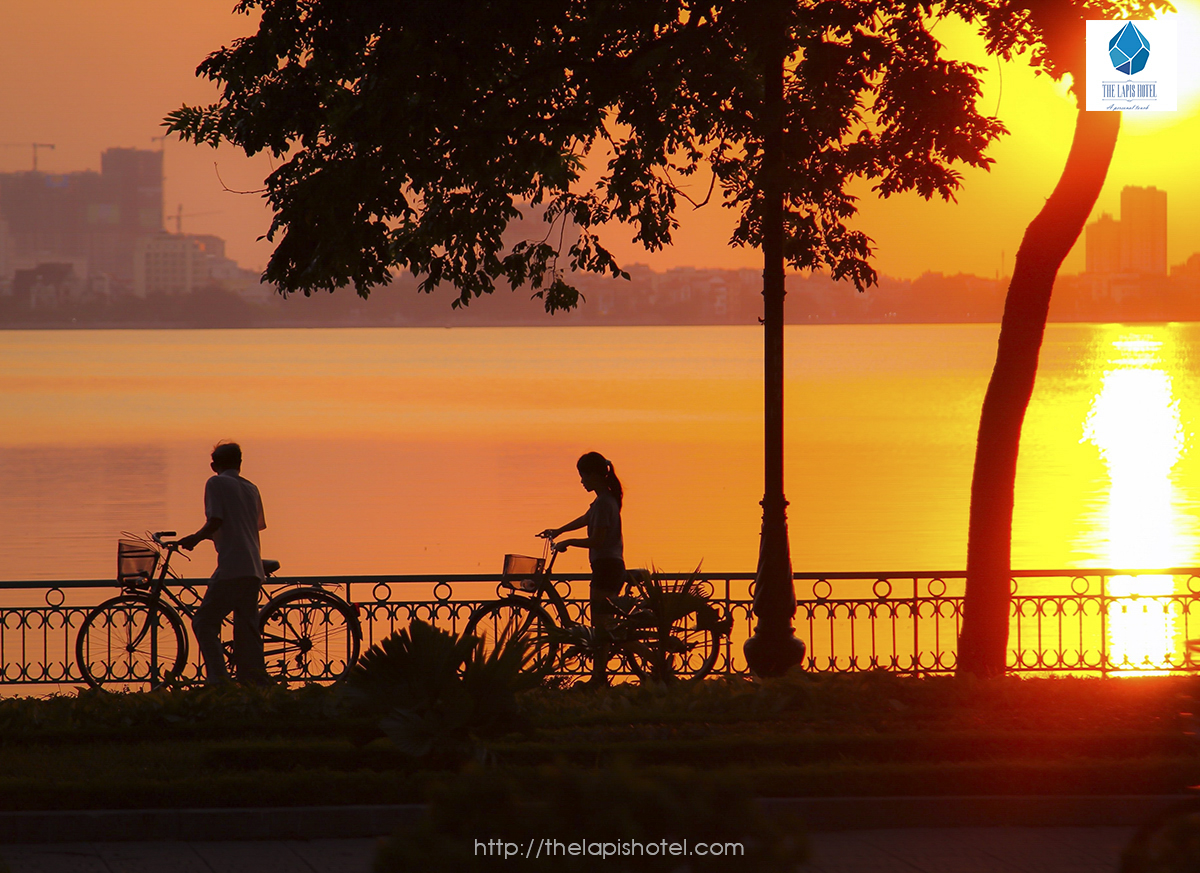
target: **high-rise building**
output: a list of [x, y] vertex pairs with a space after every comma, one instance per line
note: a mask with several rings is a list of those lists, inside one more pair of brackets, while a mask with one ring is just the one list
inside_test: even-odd
[[207, 277], [204, 246], [191, 236], [162, 232], [140, 239], [135, 247], [134, 264], [133, 293], [142, 298], [148, 293], [179, 294], [189, 294], [202, 285]]
[[2, 286], [5, 280], [12, 275], [12, 269], [9, 265], [11, 254], [11, 243], [7, 223], [0, 214], [0, 286]]
[[101, 155], [101, 172], [88, 171], [57, 175], [34, 171], [0, 174], [0, 217], [8, 226], [7, 271], [40, 263], [66, 261], [85, 265], [88, 278], [107, 276], [122, 284], [133, 282], [135, 245], [140, 238], [160, 232], [163, 222], [162, 191], [162, 154], [158, 151], [133, 149], [109, 149]]
[[217, 286], [256, 298], [261, 296], [257, 275], [252, 271], [244, 270], [235, 262], [225, 256], [225, 240], [212, 235], [179, 234], [161, 231], [155, 234], [139, 238], [134, 251], [134, 271], [132, 291], [135, 296], [144, 297], [149, 294], [179, 295], [192, 293], [203, 288]]
[[1086, 272], [1095, 275], [1118, 274], [1167, 275], [1167, 193], [1154, 187], [1125, 186], [1121, 193], [1121, 213], [1119, 222], [1106, 213], [1086, 228]]
[[1160, 275], [1167, 275], [1167, 193], [1154, 187], [1142, 187], [1126, 186], [1121, 193], [1121, 272]]
[[1098, 220], [1086, 227], [1086, 272], [1090, 274], [1120, 273], [1122, 243], [1121, 238], [1121, 223], [1105, 212]]

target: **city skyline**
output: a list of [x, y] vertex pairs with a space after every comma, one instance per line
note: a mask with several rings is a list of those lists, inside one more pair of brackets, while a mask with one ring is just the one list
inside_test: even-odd
[[[0, 172], [29, 170], [31, 142], [56, 144], [39, 155], [40, 169], [58, 173], [95, 166], [96, 156], [108, 146], [162, 149], [166, 168], [165, 201], [169, 213], [182, 207], [191, 231], [225, 238], [229, 256], [248, 268], [262, 269], [272, 245], [256, 239], [269, 228], [270, 214], [258, 195], [226, 191], [255, 191], [274, 167], [266, 154], [248, 158], [227, 147], [215, 151], [160, 139], [162, 117], [183, 103], [202, 104], [213, 101], [216, 90], [193, 74], [205, 54], [254, 30], [255, 18], [231, 14], [225, 0], [196, 0], [168, 13], [146, 0], [125, 0], [97, 6], [64, 0], [51, 0], [36, 7], [5, 10], [10, 26], [0, 31], [0, 98], [0, 119], [12, 148], [0, 149]], [[1024, 59], [1002, 64], [987, 56], [970, 30], [948, 19], [936, 32], [957, 55], [984, 67], [982, 105], [994, 110], [1012, 131], [989, 152], [996, 160], [991, 172], [968, 171], [957, 203], [924, 203], [913, 195], [880, 202], [865, 184], [858, 186], [860, 215], [855, 224], [876, 240], [875, 266], [882, 275], [913, 279], [927, 271], [992, 276], [1009, 270], [1025, 227], [1053, 188], [1066, 154], [1075, 112], [1063, 86], [1033, 75]], [[1190, 156], [1200, 135], [1196, 100], [1200, 85], [1196, 58], [1182, 58], [1180, 112], [1126, 120], [1108, 179], [1092, 217], [1119, 211], [1119, 191], [1127, 185], [1152, 186], [1172, 191], [1172, 221], [1167, 257], [1175, 265], [1200, 248], [1200, 178], [1191, 171]], [[684, 216], [673, 247], [651, 254], [629, 241], [633, 231], [617, 225], [601, 233], [622, 264], [645, 263], [660, 271], [683, 265], [731, 269], [760, 266], [758, 252], [728, 247], [732, 215], [715, 204]], [[1181, 39], [1194, 37], [1200, 2], [1180, 2]], [[1063, 267], [1070, 274], [1086, 269], [1082, 239]], [[694, 180], [701, 200], [708, 179]], [[41, 71], [32, 76], [17, 75], [22, 68]]]
[[[182, 233], [183, 206], [172, 216], [165, 208], [162, 151], [111, 147], [101, 152], [101, 173], [86, 170], [57, 174], [35, 169], [0, 174], [0, 293], [28, 296], [31, 307], [85, 295], [119, 293], [184, 295], [214, 287], [232, 291], [253, 302], [262, 302], [274, 292], [260, 284], [255, 271], [245, 269], [226, 254], [227, 240], [214, 234]], [[1190, 286], [1198, 253], [1177, 264], [1168, 265], [1168, 193], [1155, 187], [1127, 186], [1121, 189], [1119, 220], [1104, 212], [1086, 227], [1081, 239], [1087, 255], [1082, 273], [1093, 301], [1132, 301], [1170, 271]], [[575, 280], [605, 301], [590, 311], [601, 318], [614, 311], [613, 301], [628, 298], [632, 307], [616, 305], [615, 312], [654, 308], [658, 286], [676, 285], [679, 271], [713, 275], [710, 285], [754, 286], [754, 267], [737, 268], [731, 281], [720, 276], [732, 271], [689, 264], [656, 271], [652, 265], [638, 261], [626, 266], [636, 279], [630, 287], [582, 274]], [[924, 317], [954, 321], [999, 318], [1001, 282], [1007, 281], [998, 268], [986, 303], [966, 301], [966, 309], [953, 300], [918, 306]], [[720, 293], [698, 316], [676, 306], [683, 323], [741, 318], [728, 311]], [[861, 302], [844, 304], [858, 320], [910, 320], [912, 312], [868, 312], [878, 308]], [[510, 223], [508, 241], [537, 238], [542, 228], [534, 215]], [[825, 299], [832, 284], [818, 276], [796, 278]], [[960, 272], [950, 276], [970, 292], [988, 278]], [[880, 273], [880, 288], [904, 288], [914, 280]], [[836, 303], [819, 312], [810, 308], [809, 318], [838, 319]], [[915, 281], [945, 277], [944, 272], [927, 268]], [[499, 304], [499, 319], [512, 318], [507, 304]], [[691, 282], [682, 282], [684, 301], [690, 298]], [[1059, 305], [1078, 314], [1091, 309]], [[418, 304], [419, 320], [432, 317]], [[1076, 282], [1065, 284], [1076, 297]], [[1064, 269], [1064, 280], [1075, 275]], [[175, 219], [175, 234], [167, 225]]]

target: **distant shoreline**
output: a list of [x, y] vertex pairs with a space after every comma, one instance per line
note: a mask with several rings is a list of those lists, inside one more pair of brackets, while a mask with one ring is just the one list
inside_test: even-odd
[[[555, 323], [536, 322], [440, 324], [320, 323], [292, 323], [236, 325], [170, 323], [152, 324], [138, 322], [88, 324], [68, 323], [0, 324], [0, 332], [105, 331], [237, 330], [242, 331], [271, 330], [386, 329], [426, 329], [435, 330], [497, 328], [542, 328], [546, 329], [656, 327], [762, 327], [756, 324], [740, 323], [593, 322]], [[884, 321], [861, 321], [839, 320], [817, 321], [786, 321], [788, 327], [814, 326], [931, 326], [976, 324], [1000, 326], [999, 320], [946, 320], [942, 321], [916, 320], [897, 320]], [[1049, 319], [1048, 324], [1106, 325], [1111, 324], [1182, 324], [1197, 323], [1200, 319], [1077, 319]]]
[[[246, 328], [445, 327], [674, 326], [757, 325], [762, 312], [761, 277], [750, 271], [673, 270], [663, 275], [635, 268], [630, 282], [589, 275], [576, 276], [580, 298], [577, 308], [550, 316], [529, 289], [497, 290], [455, 308], [458, 296], [451, 288], [422, 293], [413, 277], [404, 277], [361, 298], [350, 289], [284, 297], [269, 290], [251, 296], [215, 285], [180, 294], [100, 294], [77, 288], [0, 294], [0, 329], [92, 329], [96, 330]], [[884, 277], [863, 292], [823, 275], [789, 276], [784, 322], [790, 324], [995, 324], [1001, 320], [1007, 295], [1008, 279], [929, 273], [911, 281]], [[1064, 275], [1057, 278], [1049, 310], [1050, 323], [1158, 323], [1200, 321], [1200, 258], [1195, 267], [1167, 276], [1113, 275]]]

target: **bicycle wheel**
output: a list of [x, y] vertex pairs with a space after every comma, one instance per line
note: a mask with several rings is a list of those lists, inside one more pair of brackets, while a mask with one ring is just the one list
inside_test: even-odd
[[642, 681], [690, 681], [702, 679], [710, 673], [720, 653], [720, 634], [713, 628], [697, 626], [696, 615], [692, 613], [678, 619], [671, 625], [667, 634], [656, 628], [648, 629], [622, 645], [622, 654], [628, 670]]
[[553, 671], [557, 663], [558, 654], [557, 625], [545, 610], [536, 602], [520, 597], [510, 597], [482, 605], [473, 612], [464, 632], [482, 639], [484, 652], [488, 655], [513, 638], [523, 638], [528, 642], [530, 654], [530, 669], [545, 675]]
[[83, 620], [76, 641], [76, 660], [83, 678], [92, 688], [145, 690], [176, 681], [182, 675], [187, 659], [187, 636], [180, 616], [172, 607], [159, 601], [154, 607], [155, 620], [152, 628], [150, 620], [152, 600], [144, 594], [127, 594], [112, 598], [93, 609]]
[[332, 683], [342, 679], [357, 661], [362, 637], [361, 626], [354, 607], [336, 595], [317, 588], [300, 588], [286, 591], [272, 598], [261, 610], [259, 623], [268, 673], [279, 682], [309, 682]]
[[572, 629], [571, 638], [563, 642], [559, 671], [563, 676], [563, 687], [570, 687], [578, 683], [590, 681], [593, 675], [593, 664], [597, 653], [602, 645], [606, 645], [608, 651], [606, 673], [610, 680], [634, 672], [629, 666], [622, 648], [624, 644], [615, 640], [603, 644], [597, 641], [597, 631], [589, 626], [579, 626], [578, 631]]

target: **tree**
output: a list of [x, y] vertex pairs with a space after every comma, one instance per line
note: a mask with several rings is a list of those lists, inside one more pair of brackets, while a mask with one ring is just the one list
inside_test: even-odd
[[[1018, 251], [1004, 309], [996, 360], [982, 407], [971, 488], [966, 591], [958, 650], [957, 672], [987, 677], [1003, 675], [1007, 668], [1007, 645], [1011, 596], [1011, 545], [1016, 469], [1023, 421], [1033, 390], [1053, 286], [1059, 268], [1077, 240], [1103, 186], [1119, 132], [1120, 112], [1085, 112], [1084, 20], [1113, 19], [1171, 8], [1163, 1], [1080, 4], [1071, 0], [1046, 0], [998, 6], [985, 18], [990, 50], [1007, 58], [1016, 50], [1033, 45], [1032, 60], [1036, 68], [1058, 79], [1070, 74], [1078, 107], [1074, 135], [1064, 170], [1051, 196], [1028, 227]], [[1015, 40], [1009, 30], [1013, 21], [1026, 21], [1029, 35]]]
[[[251, 155], [265, 149], [284, 162], [266, 179], [266, 197], [276, 213], [267, 238], [278, 241], [264, 276], [286, 293], [353, 286], [362, 297], [401, 268], [422, 276], [422, 291], [450, 282], [463, 306], [501, 283], [530, 286], [550, 313], [576, 305], [578, 295], [565, 277], [573, 269], [624, 275], [594, 230], [610, 220], [630, 223], [648, 250], [670, 245], [680, 201], [707, 202], [715, 190], [740, 219], [730, 242], [764, 249], [765, 421], [764, 517], [754, 611], [759, 623], [746, 655], [759, 674], [781, 673], [802, 654], [790, 626], [795, 610], [783, 488], [783, 269], [824, 270], [862, 289], [875, 281], [869, 238], [847, 225], [857, 210], [848, 183], [866, 177], [882, 197], [906, 190], [950, 199], [961, 181], [956, 165], [987, 167], [984, 149], [1004, 128], [976, 110], [979, 68], [944, 58], [929, 23], [950, 13], [969, 18], [983, 11], [983, 0], [953, 1], [937, 8], [899, 0], [495, 0], [486, 4], [461, 0], [243, 0], [238, 10], [262, 9], [258, 32], [208, 56], [197, 72], [221, 85], [221, 100], [208, 107], [183, 107], [167, 117], [168, 129], [199, 143], [233, 142]], [[546, 211], [547, 238], [505, 246], [500, 236], [523, 202]], [[569, 218], [580, 233], [564, 254], [555, 242]], [[584, 187], [581, 177], [586, 161], [606, 167], [598, 183]], [[1019, 22], [1005, 31], [1015, 39], [1026, 31]]]

